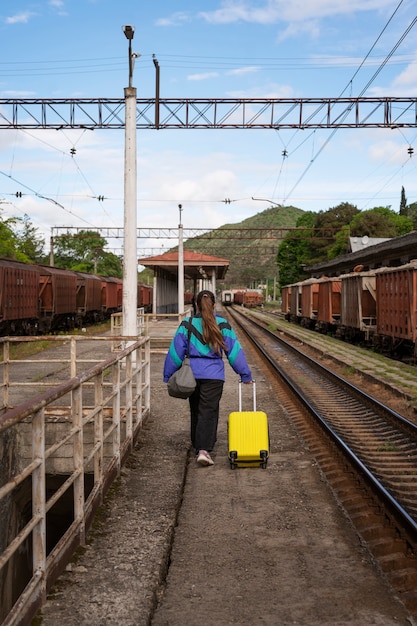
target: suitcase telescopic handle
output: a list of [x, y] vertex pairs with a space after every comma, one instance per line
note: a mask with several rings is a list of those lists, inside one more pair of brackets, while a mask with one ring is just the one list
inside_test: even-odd
[[[239, 401], [239, 412], [243, 411], [242, 410], [242, 380], [239, 380], [239, 384], [238, 387], [239, 391], [238, 395]], [[256, 385], [255, 380], [252, 380], [251, 386], [253, 387], [253, 411], [256, 411]]]

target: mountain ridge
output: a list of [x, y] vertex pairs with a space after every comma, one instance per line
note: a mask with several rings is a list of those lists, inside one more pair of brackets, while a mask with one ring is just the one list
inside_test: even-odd
[[[231, 262], [224, 281], [219, 281], [224, 288], [236, 286], [242, 286], [253, 287], [277, 276], [276, 254], [279, 246], [286, 234], [285, 230], [295, 228], [298, 219], [305, 211], [296, 207], [276, 205], [260, 212], [238, 223], [227, 223], [203, 235], [188, 239], [184, 243], [184, 249], [227, 259]], [[227, 238], [220, 232], [223, 230], [234, 230], [239, 231], [241, 228], [242, 232]], [[250, 229], [262, 231], [252, 238], [251, 233], [247, 233], [243, 230]], [[279, 233], [273, 233], [275, 229], [283, 231]]]

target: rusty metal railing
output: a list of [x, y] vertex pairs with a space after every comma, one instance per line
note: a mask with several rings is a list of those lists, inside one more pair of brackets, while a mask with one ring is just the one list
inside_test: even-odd
[[[137, 330], [138, 336], [145, 335], [150, 337], [151, 349], [151, 353], [160, 353], [165, 352], [178, 326], [185, 317], [190, 314], [189, 308], [182, 313], [175, 313], [171, 314], [165, 313], [156, 314], [152, 313], [144, 313], [142, 309], [138, 309], [137, 320]], [[121, 336], [122, 322], [123, 318], [122, 313], [116, 313], [111, 316], [111, 334], [117, 336]], [[124, 344], [114, 337], [112, 349], [116, 351], [122, 348]]]
[[[142, 337], [120, 352], [80, 373], [74, 373], [76, 368], [73, 362], [70, 378], [12, 408], [4, 400], [0, 424], [0, 623], [9, 626], [27, 623], [45, 601], [47, 592], [78, 546], [85, 543], [86, 532], [111, 483], [119, 475], [121, 467], [132, 449], [137, 435], [150, 410], [150, 337]], [[55, 539], [51, 530], [51, 520], [63, 502], [70, 502], [67, 526], [61, 536]], [[54, 479], [53, 489], [48, 482], [51, 475]], [[6, 358], [2, 368], [11, 367]]]

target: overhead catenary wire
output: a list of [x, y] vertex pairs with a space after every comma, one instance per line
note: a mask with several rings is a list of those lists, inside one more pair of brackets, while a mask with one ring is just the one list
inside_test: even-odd
[[[357, 97], [363, 96], [383, 68], [401, 44], [417, 22], [417, 17], [415, 17], [395, 45], [388, 54], [377, 70], [358, 95]], [[295, 183], [285, 198], [284, 204], [292, 194], [318, 157], [323, 151], [337, 132], [338, 128], [335, 128], [317, 152], [312, 158], [309, 163]], [[339, 119], [344, 120], [350, 112], [353, 106], [352, 102]], [[404, 0], [401, 0], [399, 4], [388, 22], [389, 23]], [[385, 26], [382, 32], [387, 28]], [[354, 76], [358, 75], [356, 71]]]
[[[352, 85], [355, 78], [363, 67], [374, 49], [396, 14], [403, 2], [403, 0], [400, 1], [373, 44], [363, 59], [353, 75], [339, 95], [339, 99], [348, 88], [352, 89]], [[301, 176], [291, 190], [289, 195], [284, 196], [283, 204], [285, 204], [289, 197], [307, 173], [315, 159], [318, 157], [333, 137], [337, 129], [335, 129], [328, 138], [325, 143], [316, 155], [314, 155], [314, 146], [312, 152], [312, 157], [308, 165], [303, 172]], [[312, 137], [314, 138], [317, 130], [313, 130], [308, 136], [304, 138], [302, 142], [291, 152], [294, 153], [307, 141]], [[392, 56], [393, 52], [385, 58], [384, 63], [379, 65], [378, 74]], [[300, 129], [297, 129], [290, 141], [297, 135]], [[371, 81], [372, 83], [377, 74], [375, 73]], [[366, 87], [362, 93], [366, 91], [368, 87]], [[288, 147], [290, 142], [285, 145]], [[280, 139], [281, 139], [279, 133], [277, 133]]]
[[[84, 181], [91, 192], [92, 196], [84, 195], [78, 197], [88, 198], [88, 197], [96, 199], [102, 202], [107, 198], [103, 195], [99, 195], [95, 193], [75, 157], [76, 153], [76, 147], [88, 129], [84, 129], [75, 142], [70, 139], [65, 133], [63, 129], [59, 129], [60, 133], [64, 136], [72, 148], [67, 152], [63, 150], [24, 129], [19, 129], [20, 132], [56, 151], [65, 157], [70, 157], [72, 162], [78, 173]], [[54, 203], [59, 207], [71, 214], [77, 217], [78, 216], [58, 202], [47, 196], [33, 190], [20, 182], [20, 186], [30, 190], [35, 195], [40, 198], [42, 198]], [[13, 170], [14, 152], [9, 174], [2, 172], [1, 173], [14, 180], [11, 174]], [[113, 217], [103, 208], [103, 212], [111, 221], [114, 225]], [[62, 194], [62, 195], [58, 193], [55, 197], [69, 197]], [[71, 198], [76, 197], [72, 193]], [[85, 222], [91, 225], [90, 222]]]
[[19, 181], [12, 176], [0, 170], [0, 174], [12, 180], [22, 187], [30, 191], [35, 196], [48, 201], [54, 204], [62, 209], [68, 213], [76, 217], [90, 226], [94, 226], [92, 224], [80, 216], [77, 215], [71, 211], [67, 209], [61, 204], [52, 198], [45, 195], [39, 193], [30, 187]]

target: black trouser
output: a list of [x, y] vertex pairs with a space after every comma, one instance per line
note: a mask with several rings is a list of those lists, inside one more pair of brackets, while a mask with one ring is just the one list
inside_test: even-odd
[[196, 453], [200, 450], [212, 451], [216, 442], [219, 413], [219, 404], [222, 394], [224, 382], [220, 380], [206, 379], [197, 379], [196, 389], [189, 399], [191, 418], [191, 441]]

